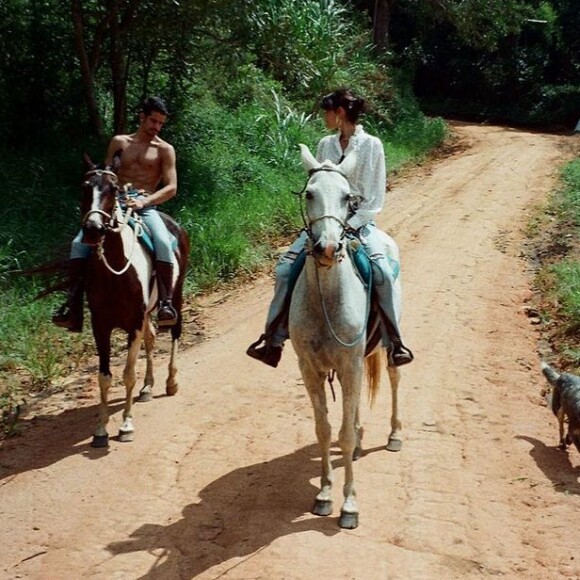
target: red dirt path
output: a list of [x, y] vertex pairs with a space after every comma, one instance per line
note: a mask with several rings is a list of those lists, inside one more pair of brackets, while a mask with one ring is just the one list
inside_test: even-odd
[[[577, 137], [542, 134], [497, 127], [456, 124], [459, 145], [444, 158], [395, 178], [380, 224], [395, 237], [401, 247], [404, 291], [404, 334], [417, 359], [402, 371], [403, 450], [395, 455], [384, 450], [388, 432], [389, 394], [386, 381], [373, 410], [363, 405], [365, 455], [354, 465], [361, 513], [359, 529], [339, 531], [336, 515], [322, 519], [309, 513], [318, 482], [319, 462], [311, 410], [290, 344], [277, 371], [246, 357], [245, 348], [261, 331], [273, 283], [267, 275], [226, 295], [205, 298], [199, 308], [207, 337], [179, 354], [181, 391], [174, 397], [164, 397], [165, 360], [158, 365], [156, 401], [135, 406], [136, 439], [132, 444], [112, 441], [108, 452], [88, 446], [96, 420], [95, 367], [75, 379], [85, 396], [71, 405], [62, 393], [30, 409], [22, 435], [3, 442], [0, 452], [0, 578], [319, 579], [449, 579], [489, 577], [559, 579], [580, 577], [576, 521], [580, 508], [580, 454], [557, 450], [557, 424], [540, 397], [545, 382], [538, 369], [537, 335], [523, 308], [531, 294], [531, 275], [522, 256], [523, 228], [533, 209], [555, 185], [557, 168], [577, 145]], [[111, 433], [119, 428], [123, 393], [120, 369], [116, 368]], [[337, 448], [335, 504], [340, 506], [341, 462]], [[339, 423], [339, 404], [330, 407], [335, 433]]]

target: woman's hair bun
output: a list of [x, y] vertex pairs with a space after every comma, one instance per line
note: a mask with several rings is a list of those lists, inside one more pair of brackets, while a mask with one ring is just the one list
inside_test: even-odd
[[353, 94], [350, 89], [343, 88], [330, 93], [322, 98], [320, 105], [323, 110], [335, 110], [340, 107], [344, 108], [347, 112], [350, 119], [355, 122], [360, 114], [364, 109], [365, 103], [364, 99]]

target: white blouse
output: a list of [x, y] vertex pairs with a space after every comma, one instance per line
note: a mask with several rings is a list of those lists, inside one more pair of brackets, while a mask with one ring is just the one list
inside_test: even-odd
[[[357, 160], [354, 177], [350, 182], [353, 192], [362, 197], [359, 208], [354, 215], [349, 218], [348, 223], [352, 228], [357, 229], [372, 221], [382, 209], [385, 197], [386, 185], [386, 170], [384, 150], [383, 145], [380, 139], [366, 133], [361, 125], [356, 125], [355, 130], [344, 153], [345, 156], [356, 150]], [[329, 160], [336, 164], [342, 159], [343, 151], [340, 145], [340, 133], [323, 137], [318, 144], [316, 157], [319, 162]]]

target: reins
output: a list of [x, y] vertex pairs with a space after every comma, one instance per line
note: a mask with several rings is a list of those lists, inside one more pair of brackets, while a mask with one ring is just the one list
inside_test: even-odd
[[[305, 226], [305, 230], [310, 241], [315, 243], [313, 237], [311, 226], [318, 221], [325, 219], [332, 219], [338, 222], [342, 227], [341, 241], [345, 237], [348, 229], [347, 223], [334, 215], [326, 215], [320, 216], [312, 220], [307, 219], [304, 207], [303, 195], [307, 188], [310, 180], [315, 173], [322, 171], [333, 172], [338, 173], [346, 178], [345, 174], [337, 168], [325, 166], [311, 169], [308, 173], [308, 177], [301, 191], [293, 193], [299, 197], [301, 214]], [[324, 315], [326, 325], [334, 339], [342, 346], [349, 348], [356, 346], [362, 339], [365, 334], [370, 314], [371, 292], [371, 281], [369, 284], [366, 295], [367, 299], [366, 314], [364, 322], [362, 327], [353, 340], [347, 341], [340, 338], [335, 331], [332, 325], [326, 306], [320, 282], [319, 271], [318, 266], [315, 267], [317, 287], [321, 305]], [[356, 266], [353, 262], [351, 257], [349, 256], [352, 266], [356, 271]]]
[[[352, 341], [348, 342], [340, 338], [336, 333], [332, 325], [325, 303], [320, 282], [318, 266], [315, 269], [316, 274], [317, 288], [327, 327], [335, 340], [342, 346], [349, 348], [356, 346], [362, 339], [366, 332], [368, 321], [370, 314], [371, 292], [371, 282], [369, 279], [369, 284], [366, 293], [366, 312], [365, 319], [361, 328], [357, 335]], [[357, 269], [355, 265], [350, 257], [353, 268]]]
[[[82, 221], [83, 227], [91, 215], [95, 214], [100, 215], [109, 221], [105, 226], [105, 235], [110, 232], [111, 233], [121, 234], [123, 230], [127, 227], [133, 213], [132, 208], [127, 208], [124, 214], [119, 201], [119, 197], [115, 195], [115, 204], [112, 215], [100, 209], [91, 209], [85, 215]], [[142, 234], [143, 228], [141, 220], [138, 216], [134, 216], [133, 234], [130, 253], [126, 259], [124, 267], [119, 270], [114, 269], [107, 260], [104, 247], [105, 236], [97, 243], [97, 255], [104, 265], [112, 274], [121, 275], [125, 273], [131, 265], [131, 261], [136, 247], [138, 237]], [[96, 175], [100, 177], [104, 174], [108, 175], [114, 178], [116, 186], [119, 182], [116, 174], [110, 170], [102, 169], [95, 169], [86, 173], [85, 176]]]
[[[116, 275], [123, 275], [129, 268], [131, 266], [133, 254], [136, 247], [138, 237], [142, 232], [142, 221], [134, 219], [133, 232], [130, 254], [127, 256], [125, 265], [122, 269], [116, 270], [110, 265], [105, 255], [104, 242], [104, 236], [97, 246], [97, 255], [107, 269], [112, 273]], [[124, 215], [125, 221], [119, 222], [118, 218], [116, 222], [122, 224], [116, 228], [110, 228], [106, 231], [108, 232], [121, 234], [123, 229], [127, 228], [132, 212], [132, 208], [128, 208]], [[118, 213], [122, 214], [122, 210], [117, 199], [116, 201], [115, 210], [118, 210]]]

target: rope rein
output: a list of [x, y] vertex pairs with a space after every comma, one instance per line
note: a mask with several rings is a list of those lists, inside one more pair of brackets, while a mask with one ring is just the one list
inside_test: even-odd
[[[97, 254], [99, 258], [110, 272], [116, 275], [123, 275], [129, 268], [131, 266], [133, 254], [136, 247], [138, 237], [141, 235], [143, 228], [140, 220], [135, 219], [130, 253], [126, 260], [125, 266], [119, 270], [115, 270], [109, 263], [106, 257], [104, 247], [104, 237], [99, 243], [97, 247]], [[132, 212], [132, 208], [128, 208], [124, 215], [117, 200], [115, 209], [125, 218], [125, 221], [119, 222], [121, 224], [116, 228], [112, 228], [107, 231], [114, 233], [121, 234], [123, 229], [127, 228]]]
[[[304, 207], [304, 193], [307, 189], [309, 181], [315, 173], [323, 171], [338, 173], [346, 178], [345, 174], [337, 168], [325, 166], [321, 166], [310, 170], [305, 184], [300, 192], [293, 192], [299, 197], [300, 207], [300, 211], [307, 235], [311, 242], [316, 243], [313, 238], [311, 226], [315, 223], [324, 219], [332, 219], [338, 222], [342, 228], [341, 241], [345, 237], [349, 227], [347, 223], [341, 219], [333, 215], [323, 215], [311, 220], [307, 219]], [[318, 266], [315, 267], [317, 288], [325, 320], [326, 325], [332, 336], [340, 345], [349, 348], [353, 347], [360, 343], [365, 334], [370, 314], [371, 294], [371, 283], [369, 283], [366, 295], [366, 313], [364, 322], [362, 327], [353, 340], [350, 341], [344, 340], [338, 336], [332, 325], [328, 311], [325, 302], [321, 286]], [[332, 382], [329, 376], [329, 380], [332, 389]], [[352, 265], [356, 270], [356, 264]], [[354, 212], [354, 207], [350, 207]], [[352, 262], [352, 258], [348, 257]]]
[[[124, 213], [119, 201], [119, 199], [116, 195], [115, 204], [112, 215], [100, 209], [92, 209], [87, 212], [83, 218], [82, 223], [85, 224], [92, 215], [96, 214], [105, 218], [108, 222], [105, 227], [107, 233], [122, 234], [123, 230], [128, 226], [133, 213], [133, 208], [127, 208]], [[109, 272], [115, 275], [119, 276], [125, 273], [131, 265], [138, 238], [143, 232], [143, 226], [141, 218], [136, 214], [133, 217], [133, 233], [131, 247], [129, 254], [126, 259], [125, 264], [119, 271], [112, 267], [106, 257], [104, 246], [105, 236], [101, 239], [97, 245], [97, 255]], [[99, 177], [103, 175], [107, 175], [114, 178], [114, 185], [118, 186], [118, 179], [116, 174], [110, 170], [102, 169], [96, 169], [87, 172], [85, 176], [95, 175]], [[129, 184], [124, 187], [125, 198], [127, 193]]]
[[[349, 348], [356, 346], [362, 339], [366, 332], [368, 321], [370, 314], [371, 292], [371, 286], [370, 281], [366, 294], [366, 313], [364, 322], [360, 330], [352, 341], [348, 342], [340, 338], [335, 331], [332, 325], [326, 306], [321, 286], [320, 284], [319, 271], [318, 267], [315, 268], [316, 275], [317, 287], [320, 300], [325, 319], [326, 325], [334, 339], [342, 346]], [[357, 267], [353, 264], [355, 268]]]

